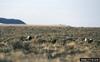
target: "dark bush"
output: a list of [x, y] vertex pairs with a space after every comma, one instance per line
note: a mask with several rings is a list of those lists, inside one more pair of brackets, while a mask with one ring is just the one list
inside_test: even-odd
[[0, 62], [13, 62], [11, 60], [5, 59], [0, 59]]
[[0, 47], [0, 52], [2, 52], [6, 53], [12, 51], [12, 48], [10, 47], [2, 47], [1, 49]]
[[22, 49], [23, 47], [23, 42], [21, 41], [17, 41], [13, 43], [13, 48], [16, 49]]

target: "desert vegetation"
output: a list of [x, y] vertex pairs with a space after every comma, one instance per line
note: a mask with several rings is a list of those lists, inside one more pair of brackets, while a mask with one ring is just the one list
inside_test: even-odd
[[80, 58], [100, 58], [100, 28], [95, 27], [89, 28], [91, 27], [81, 27], [59, 26], [0, 26], [0, 62], [79, 62]]

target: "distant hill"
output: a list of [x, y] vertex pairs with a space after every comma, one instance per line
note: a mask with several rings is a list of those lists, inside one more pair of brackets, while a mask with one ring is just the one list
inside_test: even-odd
[[17, 19], [12, 19], [0, 18], [0, 24], [24, 24], [26, 23], [21, 20]]

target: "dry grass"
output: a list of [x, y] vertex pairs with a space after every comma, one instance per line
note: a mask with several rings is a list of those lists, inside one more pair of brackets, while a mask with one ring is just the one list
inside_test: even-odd
[[[87, 58], [96, 57], [100, 57], [100, 40], [100, 28], [79, 28], [60, 26], [56, 27], [58, 26], [0, 26], [0, 62], [79, 62], [80, 58]], [[84, 42], [84, 37], [91, 38], [95, 39], [94, 40], [93, 43]], [[26, 38], [27, 36], [31, 36], [32, 38], [31, 40], [27, 40]], [[72, 39], [66, 39], [66, 36], [72, 37]]]

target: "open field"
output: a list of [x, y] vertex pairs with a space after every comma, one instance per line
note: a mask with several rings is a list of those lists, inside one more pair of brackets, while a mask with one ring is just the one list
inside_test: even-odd
[[100, 58], [100, 28], [94, 28], [96, 27], [91, 28], [87, 27], [73, 27], [67, 26], [69, 27], [63, 26], [2, 26], [1, 24], [0, 29], [0, 62], [79, 62], [80, 58]]

